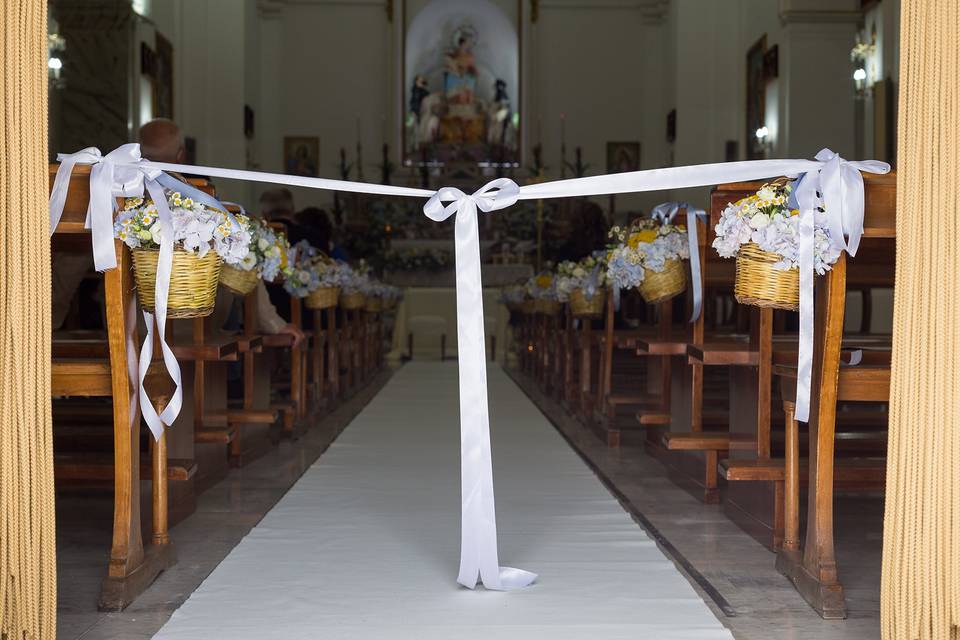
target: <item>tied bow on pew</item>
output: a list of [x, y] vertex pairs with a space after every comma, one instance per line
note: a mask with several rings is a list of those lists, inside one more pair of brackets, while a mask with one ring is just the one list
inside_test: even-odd
[[651, 210], [651, 218], [658, 221], [662, 224], [671, 224], [680, 209], [684, 209], [686, 213], [686, 224], [691, 272], [692, 285], [693, 307], [689, 323], [694, 323], [700, 316], [702, 308], [702, 285], [697, 224], [698, 220], [708, 224], [709, 217], [705, 210], [686, 202], [673, 201], [659, 204]]
[[[147, 331], [141, 350], [138, 365], [128, 364], [132, 379], [136, 375], [141, 412], [154, 437], [159, 439], [165, 426], [171, 426], [181, 410], [183, 393], [180, 367], [165, 337], [169, 285], [172, 269], [174, 243], [172, 221], [165, 190], [178, 191], [210, 208], [224, 211], [233, 228], [239, 229], [237, 221], [224, 205], [205, 193], [147, 164], [141, 157], [139, 144], [125, 144], [103, 157], [98, 149], [90, 147], [73, 154], [58, 154], [60, 163], [50, 197], [50, 230], [53, 235], [62, 215], [72, 171], [77, 164], [91, 165], [89, 201], [85, 226], [91, 233], [95, 269], [100, 272], [117, 267], [113, 239], [113, 215], [117, 207], [116, 197], [143, 197], [145, 190], [157, 207], [161, 238], [155, 288], [155, 314], [143, 310]], [[164, 364], [176, 388], [162, 413], [157, 413], [143, 385], [153, 356], [154, 315]]]

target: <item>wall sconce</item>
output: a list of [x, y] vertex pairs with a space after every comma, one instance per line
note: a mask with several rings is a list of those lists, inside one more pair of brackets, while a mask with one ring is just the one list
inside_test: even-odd
[[755, 130], [755, 135], [758, 146], [762, 148], [765, 154], [771, 152], [773, 144], [769, 129], [766, 125], [764, 125]]
[[51, 88], [62, 88], [64, 82], [61, 76], [63, 65], [62, 55], [66, 48], [66, 43], [63, 37], [56, 33], [48, 34], [48, 78]]
[[857, 33], [857, 41], [850, 54], [850, 59], [854, 69], [853, 78], [857, 98], [865, 98], [872, 84], [877, 79], [870, 76], [877, 75], [872, 63], [875, 56], [877, 47], [876, 42], [877, 37], [875, 24], [871, 31], [871, 39], [869, 43], [863, 41], [862, 34]]

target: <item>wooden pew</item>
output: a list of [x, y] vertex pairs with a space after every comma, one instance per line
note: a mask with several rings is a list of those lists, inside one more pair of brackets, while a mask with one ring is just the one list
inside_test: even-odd
[[[656, 305], [657, 323], [655, 327], [643, 326], [637, 329], [616, 329], [613, 296], [608, 294], [603, 319], [603, 332], [598, 338], [599, 356], [595, 404], [587, 407], [597, 409], [580, 416], [598, 429], [601, 436], [610, 447], [619, 447], [621, 439], [621, 426], [617, 421], [617, 409], [632, 404], [638, 411], [638, 415], [656, 414], [664, 397], [669, 398], [669, 381], [663, 387], [665, 378], [661, 375], [660, 396], [655, 396], [640, 390], [623, 393], [615, 393], [613, 387], [614, 356], [619, 350], [637, 354], [639, 345], [644, 341], [652, 339], [658, 335], [669, 335], [672, 319], [672, 300]], [[661, 358], [662, 374], [670, 375], [669, 358]], [[629, 294], [623, 292], [624, 298]], [[581, 349], [585, 347], [581, 341]]]
[[[167, 482], [169, 472], [189, 477], [195, 469], [187, 462], [172, 469], [168, 465], [165, 435], [151, 445], [150, 456], [151, 464], [153, 525], [150, 544], [143, 545], [140, 510], [141, 457], [139, 404], [130, 401], [136, 387], [128, 374], [128, 334], [139, 344], [136, 327], [127, 324], [135, 317], [130, 255], [121, 242], [114, 242], [118, 268], [104, 272], [107, 331], [106, 360], [101, 354], [81, 353], [77, 346], [72, 353], [56, 355], [52, 364], [52, 395], [56, 397], [112, 397], [113, 460], [81, 457], [71, 460], [60, 459], [55, 466], [55, 476], [60, 484], [73, 480], [94, 481], [113, 481], [114, 501], [113, 533], [107, 574], [102, 583], [98, 606], [101, 610], [121, 610], [131, 603], [161, 572], [176, 563], [175, 552], [167, 530]], [[63, 216], [54, 234], [54, 241], [71, 234], [88, 236], [84, 226], [89, 195], [89, 167], [77, 165], [70, 180]], [[146, 385], [156, 403], [162, 406], [173, 392], [164, 372], [156, 363], [147, 376]], [[51, 188], [57, 171], [57, 165], [50, 165]]]
[[[791, 521], [790, 539], [778, 551], [777, 568], [791, 579], [803, 597], [824, 618], [841, 618], [847, 616], [842, 584], [839, 580], [834, 548], [833, 512], [837, 407], [838, 401], [886, 401], [889, 397], [889, 364], [866, 363], [862, 366], [840, 369], [840, 359], [847, 286], [847, 261], [843, 256], [817, 285], [817, 296], [813, 382], [809, 429], [808, 477], [808, 502], [806, 532], [802, 548], [793, 525], [798, 522], [798, 461], [795, 424], [792, 420], [788, 438], [790, 491], [788, 497], [787, 516]], [[869, 244], [872, 239], [893, 241], [896, 228], [896, 175], [891, 173], [883, 176], [864, 175], [865, 195], [864, 243]], [[874, 480], [882, 481], [882, 466], [873, 464]]]
[[[272, 411], [259, 411], [252, 408], [230, 408], [224, 376], [221, 382], [224, 386], [216, 397], [211, 398], [208, 393], [214, 387], [212, 379], [208, 378], [208, 367], [245, 360], [248, 353], [252, 354], [262, 348], [262, 338], [256, 334], [233, 336], [221, 332], [220, 327], [213, 327], [207, 317], [191, 319], [191, 340], [185, 344], [182, 340], [172, 339], [172, 348], [180, 363], [191, 362], [194, 370], [193, 387], [194, 441], [196, 445], [222, 447], [222, 459], [220, 452], [208, 460], [214, 464], [204, 469], [207, 483], [217, 479], [225, 473], [227, 464], [239, 465], [242, 460], [239, 430], [246, 424], [272, 424], [275, 418]], [[189, 178], [188, 183], [211, 196], [216, 196], [216, 187], [205, 179]], [[238, 212], [240, 208], [227, 206], [233, 213]], [[220, 290], [217, 295], [230, 295]]]

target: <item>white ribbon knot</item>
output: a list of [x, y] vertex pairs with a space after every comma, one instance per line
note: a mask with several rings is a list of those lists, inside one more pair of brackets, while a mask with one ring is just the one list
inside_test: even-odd
[[461, 552], [458, 582], [469, 589], [475, 588], [479, 580], [489, 590], [509, 590], [524, 587], [532, 583], [538, 576], [527, 571], [499, 566], [489, 424], [483, 303], [477, 210], [489, 212], [509, 207], [519, 199], [520, 189], [511, 179], [502, 178], [492, 181], [470, 196], [453, 187], [444, 187], [432, 195], [424, 207], [424, 212], [430, 219], [440, 222], [455, 214], [455, 239], [458, 363], [461, 432]]
[[671, 224], [680, 209], [684, 209], [686, 213], [686, 221], [690, 267], [691, 271], [693, 306], [689, 322], [693, 323], [700, 317], [702, 306], [702, 290], [697, 221], [702, 221], [706, 224], [709, 219], [705, 210], [686, 202], [675, 201], [662, 203], [654, 207], [651, 211], [651, 217], [662, 225]]
[[441, 188], [427, 202], [424, 207], [424, 212], [426, 216], [435, 221], [440, 222], [445, 220], [458, 211], [466, 204], [470, 204], [485, 213], [506, 208], [516, 203], [520, 195], [520, 188], [513, 180], [506, 178], [500, 178], [489, 182], [471, 195], [466, 194], [458, 188], [450, 187]]

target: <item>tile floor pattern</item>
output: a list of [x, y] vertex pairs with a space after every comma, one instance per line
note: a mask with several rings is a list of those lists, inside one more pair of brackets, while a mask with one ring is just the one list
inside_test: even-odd
[[[642, 446], [628, 443], [618, 451], [610, 450], [551, 403], [530, 392], [533, 398], [599, 471], [614, 485], [734, 607], [738, 616], [722, 619], [738, 639], [832, 640], [879, 637], [879, 588], [882, 499], [839, 497], [836, 503], [838, 563], [847, 594], [850, 617], [843, 621], [824, 621], [811, 611], [789, 583], [774, 569], [774, 556], [724, 517], [721, 506], [704, 505], [669, 480], [663, 467], [644, 453]], [[96, 600], [108, 553], [112, 502], [108, 496], [60, 495], [57, 501], [59, 590], [58, 639], [65, 640], [149, 639], [237, 543], [257, 523], [322, 452], [347, 421], [370, 398], [370, 388], [295, 442], [285, 441], [258, 460], [241, 469], [232, 470], [227, 478], [199, 496], [196, 512], [170, 531], [180, 560], [122, 613], [97, 613]]]

